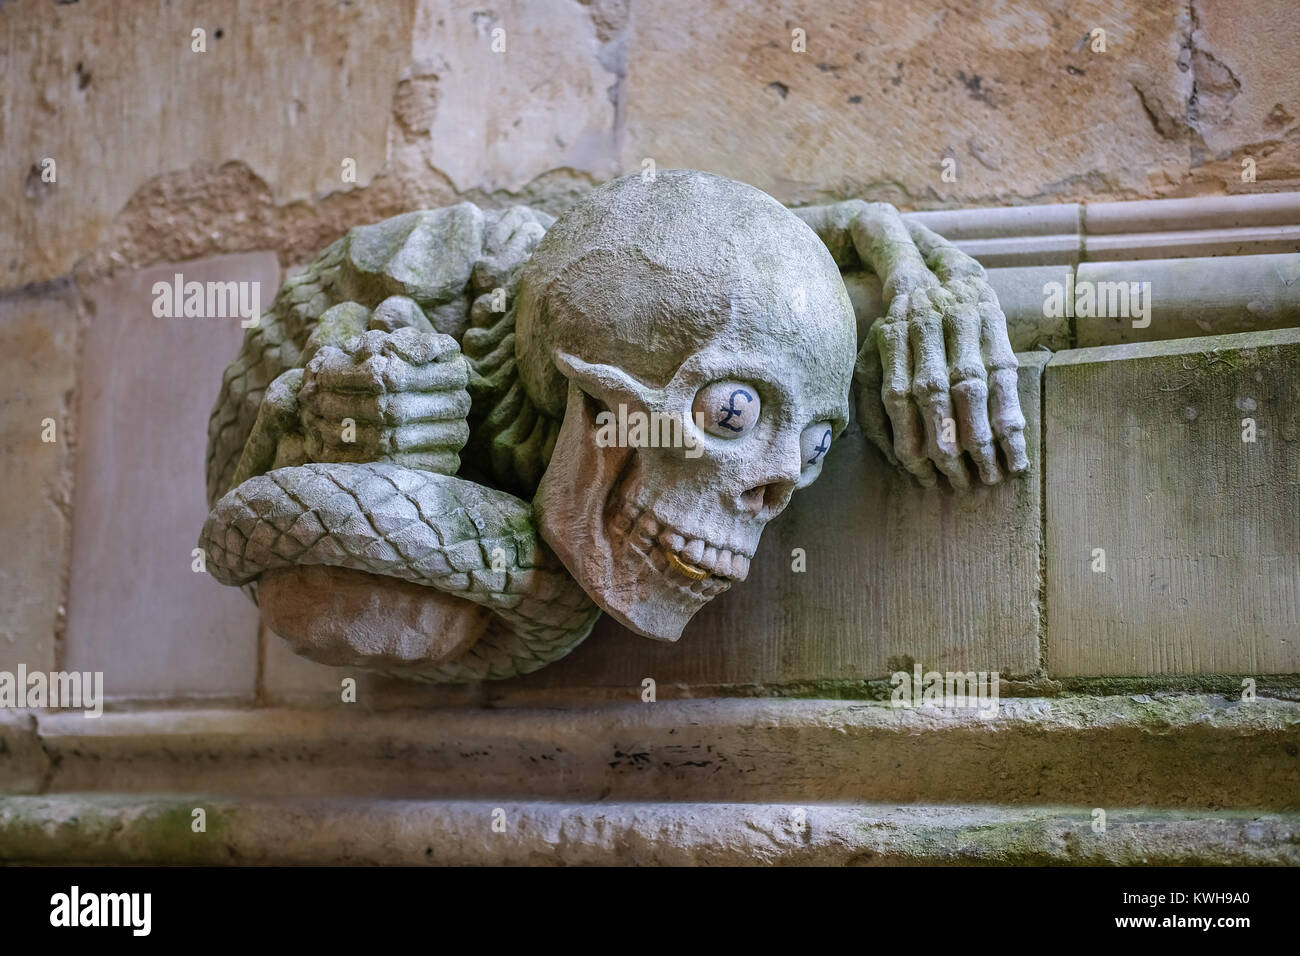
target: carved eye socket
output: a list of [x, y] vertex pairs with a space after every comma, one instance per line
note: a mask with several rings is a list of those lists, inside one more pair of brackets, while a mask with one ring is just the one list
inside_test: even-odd
[[830, 447], [833, 429], [830, 423], [822, 422], [813, 425], [804, 430], [800, 438], [802, 462], [802, 468], [805, 472], [811, 468], [820, 468]]
[[707, 385], [697, 393], [692, 410], [703, 422], [704, 430], [714, 436], [725, 438], [738, 438], [751, 431], [759, 416], [760, 402], [756, 389], [749, 385], [733, 381], [719, 381]]

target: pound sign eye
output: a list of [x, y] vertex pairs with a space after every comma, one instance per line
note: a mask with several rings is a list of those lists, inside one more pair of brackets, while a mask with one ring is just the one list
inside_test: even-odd
[[830, 423], [820, 422], [807, 427], [800, 435], [800, 446], [802, 461], [802, 473], [797, 487], [803, 487], [812, 483], [820, 473], [821, 469], [831, 445], [833, 429]]
[[749, 432], [758, 420], [760, 409], [760, 401], [756, 389], [747, 384], [731, 381], [718, 381], [706, 386], [697, 393], [692, 410], [701, 417], [707, 432], [718, 437], [737, 438]]
[[813, 465], [817, 464], [819, 460], [829, 449], [832, 430], [828, 427], [826, 427], [819, 443], [814, 446], [812, 457], [808, 458], [805, 463], [808, 465]]

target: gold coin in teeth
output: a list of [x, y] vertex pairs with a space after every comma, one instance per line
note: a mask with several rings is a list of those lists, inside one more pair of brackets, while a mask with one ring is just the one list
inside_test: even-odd
[[710, 572], [706, 570], [684, 562], [674, 553], [666, 550], [665, 552], [667, 563], [682, 574], [694, 581], [702, 581], [710, 576]]

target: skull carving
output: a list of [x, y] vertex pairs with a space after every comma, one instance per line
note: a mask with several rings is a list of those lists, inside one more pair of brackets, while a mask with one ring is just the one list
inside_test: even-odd
[[836, 261], [813, 227], [758, 189], [705, 173], [669, 170], [650, 180], [628, 176], [591, 192], [558, 221], [524, 208], [487, 213], [468, 204], [402, 216], [353, 231], [286, 286], [229, 371], [210, 426], [209, 489], [213, 507], [199, 541], [218, 582], [251, 587], [270, 626], [311, 659], [437, 681], [467, 681], [524, 674], [564, 655], [589, 634], [599, 607], [642, 636], [674, 642], [697, 610], [748, 572], [762, 529], [819, 472], [831, 441], [846, 425], [857, 344], [856, 319]]
[[[595, 191], [547, 232], [520, 276], [516, 350], [523, 387], [542, 412], [564, 422], [534, 500], [543, 538], [590, 596], [623, 625], [646, 637], [675, 642], [696, 610], [745, 576], [765, 524], [785, 508], [793, 491], [816, 479], [831, 439], [845, 427], [856, 346], [855, 316], [836, 263], [811, 228], [775, 200], [750, 186], [698, 172], [669, 171], [649, 181], [629, 176]], [[602, 422], [638, 420], [651, 426], [619, 443], [597, 441]]]

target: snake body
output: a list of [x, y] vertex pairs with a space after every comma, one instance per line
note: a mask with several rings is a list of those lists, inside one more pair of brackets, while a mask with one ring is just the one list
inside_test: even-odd
[[[256, 581], [266, 571], [305, 565], [327, 565], [396, 578], [438, 590], [492, 610], [494, 616], [479, 639], [455, 659], [401, 671], [399, 676], [437, 682], [495, 679], [531, 672], [567, 654], [588, 635], [600, 612], [537, 534], [532, 505], [512, 492], [531, 498], [551, 453], [560, 423], [538, 411], [523, 390], [514, 366], [514, 308], [497, 309], [502, 290], [512, 303], [521, 267], [551, 218], [523, 207], [488, 214], [466, 203], [446, 209], [407, 214], [355, 230], [326, 249], [305, 272], [286, 281], [257, 327], [248, 329], [240, 353], [227, 369], [209, 424], [207, 479], [210, 513], [200, 536], [209, 571], [220, 583], [244, 587], [256, 600]], [[384, 460], [361, 462], [278, 461], [257, 442], [265, 440], [263, 400], [276, 393], [277, 379], [305, 365], [322, 315], [345, 302], [372, 310], [392, 294], [413, 298], [435, 329], [454, 336], [468, 365], [469, 439], [462, 453], [479, 481]], [[249, 460], [264, 460], [272, 466], [247, 475]]]

